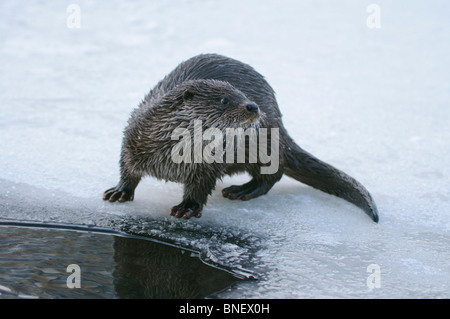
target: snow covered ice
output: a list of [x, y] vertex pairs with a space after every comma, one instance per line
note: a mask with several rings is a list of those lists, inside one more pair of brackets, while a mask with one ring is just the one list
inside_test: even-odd
[[[0, 219], [27, 220], [95, 225], [159, 236], [199, 249], [205, 257], [235, 269], [250, 270], [261, 280], [244, 283], [220, 295], [227, 298], [450, 298], [450, 144], [450, 43], [450, 5], [445, 1], [376, 1], [380, 9], [380, 28], [369, 28], [367, 24], [369, 2], [363, 1], [185, 1], [110, 1], [106, 2], [76, 1], [80, 9], [80, 28], [69, 28], [67, 7], [73, 2], [20, 2], [9, 0], [0, 2]], [[123, 129], [131, 111], [157, 82], [180, 62], [200, 53], [219, 53], [248, 63], [265, 76], [276, 92], [285, 127], [299, 145], [319, 158], [347, 172], [369, 189], [379, 207], [380, 223], [376, 225], [359, 209], [341, 199], [325, 194], [285, 177], [265, 196], [246, 202], [231, 201], [220, 196], [222, 187], [248, 182], [249, 176], [228, 177], [218, 184], [200, 219], [181, 221], [168, 216], [170, 207], [180, 202], [183, 186], [146, 177], [137, 188], [134, 202], [123, 204], [102, 202], [102, 192], [117, 183], [119, 175], [118, 163]], [[380, 288], [368, 288], [368, 266], [378, 264], [380, 271]]]

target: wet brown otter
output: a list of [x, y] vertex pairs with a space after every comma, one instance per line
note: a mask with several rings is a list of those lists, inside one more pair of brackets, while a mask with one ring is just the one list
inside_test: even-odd
[[[321, 161], [302, 149], [291, 139], [282, 123], [281, 115], [273, 90], [261, 74], [248, 65], [230, 58], [214, 54], [201, 54], [180, 64], [151, 90], [139, 107], [133, 111], [125, 130], [120, 161], [121, 178], [118, 184], [104, 192], [103, 200], [123, 202], [134, 199], [134, 191], [143, 176], [147, 175], [184, 184], [184, 193], [182, 202], [171, 209], [171, 216], [189, 218], [193, 216], [200, 217], [202, 209], [215, 186], [217, 180], [223, 176], [247, 171], [252, 176], [252, 180], [240, 186], [231, 186], [222, 190], [223, 196], [232, 199], [248, 200], [267, 193], [273, 186], [285, 174], [301, 182], [328, 193], [342, 198], [363, 209], [377, 223], [378, 215], [376, 205], [368, 191], [355, 179], [328, 164]], [[170, 134], [178, 127], [188, 128], [193, 135], [193, 122], [199, 119], [203, 120], [203, 127], [217, 127], [222, 130], [228, 127], [247, 127], [256, 121], [258, 128], [277, 128], [279, 132], [279, 168], [274, 174], [261, 174], [261, 168], [266, 165], [260, 162], [230, 163], [174, 163], [170, 156], [175, 142], [171, 138]]]

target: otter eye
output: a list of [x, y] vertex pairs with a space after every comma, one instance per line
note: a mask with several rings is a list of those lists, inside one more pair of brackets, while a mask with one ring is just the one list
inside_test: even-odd
[[224, 97], [223, 99], [222, 97], [221, 103], [224, 105], [228, 104], [229, 102], [228, 98]]

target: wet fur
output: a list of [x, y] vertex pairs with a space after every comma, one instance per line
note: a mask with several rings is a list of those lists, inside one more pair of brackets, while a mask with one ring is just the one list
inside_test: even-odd
[[[282, 123], [281, 114], [276, 100], [274, 91], [261, 74], [248, 65], [233, 59], [214, 54], [203, 54], [192, 58], [180, 64], [150, 91], [138, 108], [134, 110], [125, 129], [120, 162], [121, 179], [117, 186], [105, 191], [104, 200], [123, 202], [134, 198], [134, 190], [143, 176], [151, 175], [161, 179], [184, 183], [183, 201], [172, 208], [171, 214], [177, 217], [201, 217], [201, 211], [219, 178], [225, 175], [247, 172], [252, 176], [252, 180], [244, 185], [227, 187], [222, 191], [223, 195], [231, 199], [247, 200], [267, 193], [273, 186], [285, 174], [313, 187], [345, 199], [363, 209], [374, 221], [378, 222], [377, 208], [369, 192], [353, 178], [328, 164], [321, 161], [302, 149], [291, 139]], [[260, 174], [261, 163], [226, 164], [222, 163], [206, 163], [176, 164], [171, 160], [170, 153], [172, 148], [177, 141], [172, 141], [169, 137], [176, 127], [183, 127], [192, 130], [193, 120], [202, 119], [204, 124], [203, 130], [209, 127], [219, 128], [248, 126], [245, 105], [249, 103], [257, 103], [261, 115], [256, 125], [265, 128], [279, 128], [280, 144], [279, 170], [274, 174]], [[224, 109], [220, 104], [220, 98], [226, 95], [230, 101], [230, 106]]]

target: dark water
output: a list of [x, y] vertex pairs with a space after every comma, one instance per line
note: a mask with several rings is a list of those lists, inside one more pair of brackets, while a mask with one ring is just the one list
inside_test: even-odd
[[[229, 272], [207, 265], [200, 260], [194, 251], [181, 249], [149, 240], [100, 233], [62, 229], [50, 229], [27, 227], [0, 226], [0, 298], [196, 298], [215, 297], [216, 293], [241, 280]], [[67, 267], [72, 264], [79, 265], [79, 272], [67, 271]], [[75, 284], [78, 275], [80, 288], [68, 288]]]

